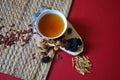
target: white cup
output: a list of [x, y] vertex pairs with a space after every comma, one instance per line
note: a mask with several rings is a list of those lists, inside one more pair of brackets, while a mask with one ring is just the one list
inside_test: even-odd
[[[43, 37], [49, 39], [54, 39], [59, 37], [63, 35], [65, 32], [67, 28], [67, 22], [66, 18], [60, 11], [56, 10], [51, 10], [47, 9], [43, 11], [38, 17], [36, 21], [36, 28], [38, 33]], [[53, 14], [57, 15], [62, 19], [64, 24], [64, 28], [62, 32], [58, 35], [54, 37], [50, 37], [46, 36], [40, 32], [39, 27], [39, 22], [43, 16], [47, 15], [45, 14]], [[59, 26], [59, 25], [58, 24], [58, 26]], [[51, 30], [52, 30], [52, 29], [51, 28]]]

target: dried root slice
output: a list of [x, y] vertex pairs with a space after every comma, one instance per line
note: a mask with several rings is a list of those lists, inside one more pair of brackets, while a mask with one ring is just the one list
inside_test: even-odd
[[89, 58], [84, 56], [83, 57], [79, 56], [75, 56], [77, 57], [72, 58], [72, 66], [74, 66], [78, 72], [82, 74], [83, 75], [86, 73], [91, 73], [87, 70], [90, 68], [91, 68], [92, 64], [90, 62]]
[[[47, 42], [41, 42], [42, 40], [39, 41], [39, 46], [43, 49], [49, 49], [50, 46], [49, 45]], [[42, 38], [41, 37], [41, 39], [42, 39]]]
[[40, 54], [46, 54], [47, 51], [44, 49], [39, 49], [38, 52]]
[[56, 41], [55, 45], [57, 46], [61, 46], [62, 42], [61, 44], [61, 41]]
[[51, 44], [55, 44], [57, 42], [53, 39], [50, 39], [48, 42]]
[[44, 42], [45, 43], [49, 42], [44, 38], [40, 38], [39, 40], [39, 44]]
[[44, 38], [40, 38], [39, 41], [39, 43], [42, 43], [44, 40]]
[[54, 46], [54, 50], [57, 51], [59, 50], [59, 47], [58, 46]]
[[56, 52], [52, 49], [51, 48], [49, 52], [52, 54], [54, 54]]

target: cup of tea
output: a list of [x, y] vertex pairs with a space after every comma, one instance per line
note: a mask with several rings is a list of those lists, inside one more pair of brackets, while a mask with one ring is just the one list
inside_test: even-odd
[[56, 10], [52, 10], [46, 9], [48, 10], [45, 10], [42, 12], [41, 13], [38, 17], [36, 21], [36, 28], [38, 33], [43, 37], [49, 39], [54, 39], [59, 37], [63, 35], [65, 32], [67, 28], [67, 22], [66, 18], [60, 11]]

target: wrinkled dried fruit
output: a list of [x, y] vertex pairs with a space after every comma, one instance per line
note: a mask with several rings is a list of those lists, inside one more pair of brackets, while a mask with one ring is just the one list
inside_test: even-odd
[[41, 62], [46, 63], [50, 61], [52, 59], [48, 56], [46, 56], [42, 58], [41, 61]]
[[73, 51], [77, 51], [80, 45], [82, 45], [82, 41], [78, 38], [71, 38], [70, 40], [69, 38], [65, 44], [65, 49], [68, 50]]

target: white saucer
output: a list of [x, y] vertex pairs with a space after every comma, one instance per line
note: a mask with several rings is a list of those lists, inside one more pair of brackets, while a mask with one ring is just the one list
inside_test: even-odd
[[[84, 48], [84, 44], [82, 38], [81, 37], [74, 28], [68, 20], [67, 24], [68, 22], [68, 28], [71, 28], [72, 29], [72, 33], [68, 35], [67, 34], [66, 32], [65, 34], [65, 38], [66, 40], [72, 38], [78, 38], [82, 41], [82, 45], [80, 45], [79, 49], [77, 51], [73, 52], [65, 49], [66, 48], [60, 47], [60, 49], [71, 55], [75, 56], [83, 52]], [[39, 39], [41, 38], [40, 35], [36, 34], [33, 35], [33, 36], [35, 40], [38, 47], [39, 47]], [[36, 32], [35, 25], [33, 27], [33, 33], [35, 33]]]

